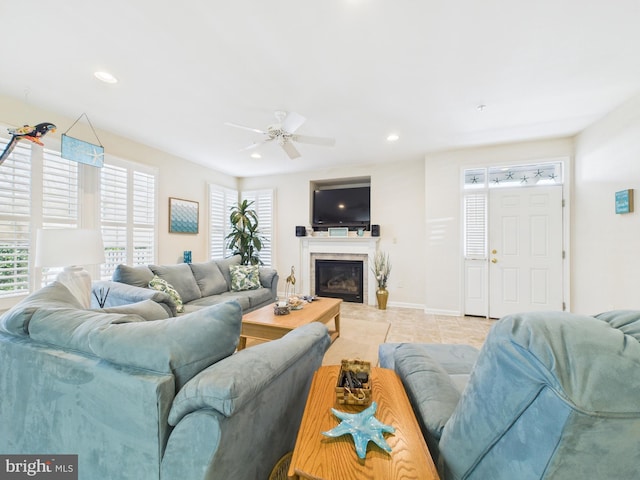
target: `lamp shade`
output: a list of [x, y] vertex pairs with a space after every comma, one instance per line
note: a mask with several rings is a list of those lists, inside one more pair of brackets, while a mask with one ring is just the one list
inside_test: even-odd
[[105, 262], [104, 248], [101, 231], [92, 229], [38, 229], [36, 239], [35, 267], [60, 267], [101, 264]]

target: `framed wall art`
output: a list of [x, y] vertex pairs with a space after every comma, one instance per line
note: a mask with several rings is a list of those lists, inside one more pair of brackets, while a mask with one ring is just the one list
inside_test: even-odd
[[199, 203], [197, 202], [171, 197], [169, 197], [169, 233], [198, 234], [199, 228]]
[[633, 202], [633, 189], [626, 189], [615, 193], [615, 208], [616, 214], [621, 214], [630, 213], [634, 211]]

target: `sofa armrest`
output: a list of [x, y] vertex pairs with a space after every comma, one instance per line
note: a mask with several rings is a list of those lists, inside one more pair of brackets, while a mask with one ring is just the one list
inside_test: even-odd
[[169, 416], [169, 424], [175, 425], [166, 447], [162, 465], [163, 478], [178, 478], [189, 472], [189, 478], [268, 478], [270, 470], [280, 457], [293, 448], [313, 375], [320, 365], [330, 342], [326, 326], [319, 323], [312, 323], [295, 330], [279, 339], [242, 350], [218, 362], [191, 379], [180, 391], [174, 400]]
[[288, 386], [281, 391], [272, 391], [274, 397], [269, 399], [267, 403], [295, 402], [301, 399], [291, 399], [291, 392], [297, 389], [296, 383], [310, 383], [313, 372], [319, 367], [330, 342], [326, 325], [314, 322], [292, 331], [280, 339], [241, 350], [209, 367], [193, 378], [181, 389], [173, 403], [168, 422], [175, 426], [187, 413], [204, 408], [211, 408], [229, 417], [256, 399], [262, 391], [272, 386], [275, 381], [282, 382]]
[[96, 295], [100, 297], [106, 294], [106, 300], [102, 308], [122, 306], [147, 300], [151, 300], [159, 304], [168, 312], [169, 316], [177, 316], [176, 306], [171, 297], [166, 293], [147, 288], [138, 287], [118, 282], [110, 281], [97, 281], [92, 284], [92, 308], [101, 308], [97, 300]]
[[260, 267], [259, 272], [260, 282], [263, 287], [271, 290], [273, 299], [277, 297], [277, 285], [278, 287], [279, 276], [276, 270], [271, 268], [265, 267]]

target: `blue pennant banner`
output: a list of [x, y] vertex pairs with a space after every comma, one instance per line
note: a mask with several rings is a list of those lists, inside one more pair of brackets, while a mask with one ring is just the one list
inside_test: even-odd
[[87, 142], [62, 134], [61, 154], [62, 158], [97, 167], [102, 167], [104, 162], [104, 147]]

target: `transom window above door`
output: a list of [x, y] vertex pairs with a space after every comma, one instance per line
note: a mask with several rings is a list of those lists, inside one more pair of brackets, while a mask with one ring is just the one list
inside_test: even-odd
[[551, 162], [547, 163], [538, 163], [534, 164], [468, 169], [464, 170], [464, 179], [463, 181], [464, 189], [476, 189], [510, 187], [518, 187], [550, 185], [559, 185], [563, 183], [563, 173], [562, 162]]

